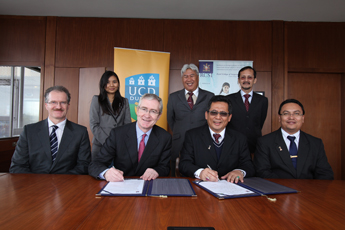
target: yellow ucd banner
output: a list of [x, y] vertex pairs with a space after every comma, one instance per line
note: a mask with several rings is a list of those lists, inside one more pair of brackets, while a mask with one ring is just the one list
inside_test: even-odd
[[132, 49], [118, 48], [114, 48], [114, 70], [117, 74], [120, 81], [120, 93], [126, 97], [129, 102], [132, 120], [133, 121], [137, 120], [136, 110], [139, 100], [144, 93], [152, 93], [157, 95], [163, 100], [163, 113], [160, 119], [158, 120], [157, 125], [167, 130], [167, 106], [169, 86], [169, 75], [170, 53], [164, 52], [149, 51]]

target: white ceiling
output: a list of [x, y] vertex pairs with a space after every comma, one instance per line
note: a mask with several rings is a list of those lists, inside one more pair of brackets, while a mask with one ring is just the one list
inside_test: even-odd
[[345, 22], [345, 0], [0, 0], [0, 15], [50, 16], [75, 17], [96, 17], [119, 18], [144, 18], [167, 19], [190, 19], [225, 20], [266, 20], [301, 21]]

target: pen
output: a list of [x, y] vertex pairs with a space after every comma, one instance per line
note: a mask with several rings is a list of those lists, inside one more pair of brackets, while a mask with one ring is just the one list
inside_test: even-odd
[[[112, 168], [116, 169], [114, 165], [113, 164]], [[124, 178], [122, 177], [123, 178], [122, 181], [124, 181]]]
[[[207, 167], [211, 170], [213, 169], [207, 164]], [[219, 177], [217, 175], [217, 177], [219, 181]]]

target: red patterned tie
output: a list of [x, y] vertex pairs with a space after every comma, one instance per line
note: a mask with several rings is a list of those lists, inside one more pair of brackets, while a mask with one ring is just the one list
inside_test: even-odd
[[193, 97], [192, 99], [193, 92], [188, 92], [189, 96], [187, 100], [188, 104], [191, 109], [193, 108]]
[[139, 162], [141, 158], [145, 148], [145, 140], [146, 134], [143, 134], [142, 136], [142, 140], [140, 141], [138, 153], [138, 162]]
[[245, 104], [244, 102], [246, 110], [248, 113], [249, 109], [249, 102], [248, 98], [252, 95], [246, 94], [244, 95], [245, 99]]
[[218, 139], [222, 136], [219, 134], [215, 134], [217, 133], [213, 134], [213, 135], [215, 139], [216, 143], [219, 143], [219, 140]]

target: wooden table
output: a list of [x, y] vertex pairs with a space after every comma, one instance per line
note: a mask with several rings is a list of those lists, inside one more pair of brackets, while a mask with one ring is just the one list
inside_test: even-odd
[[337, 180], [332, 181], [312, 180], [270, 180], [275, 182], [302, 191], [297, 194], [285, 194], [270, 196], [278, 199], [275, 203], [269, 201], [264, 197], [253, 197], [219, 200], [193, 184], [197, 197], [175, 197], [163, 198], [141, 197], [106, 197], [96, 198], [95, 194], [105, 185], [105, 181], [96, 180], [86, 175], [48, 175], [26, 174], [6, 174], [0, 176], [0, 229], [123, 229], [165, 229], [169, 226], [211, 226], [218, 230], [227, 229], [345, 229], [345, 181]]

